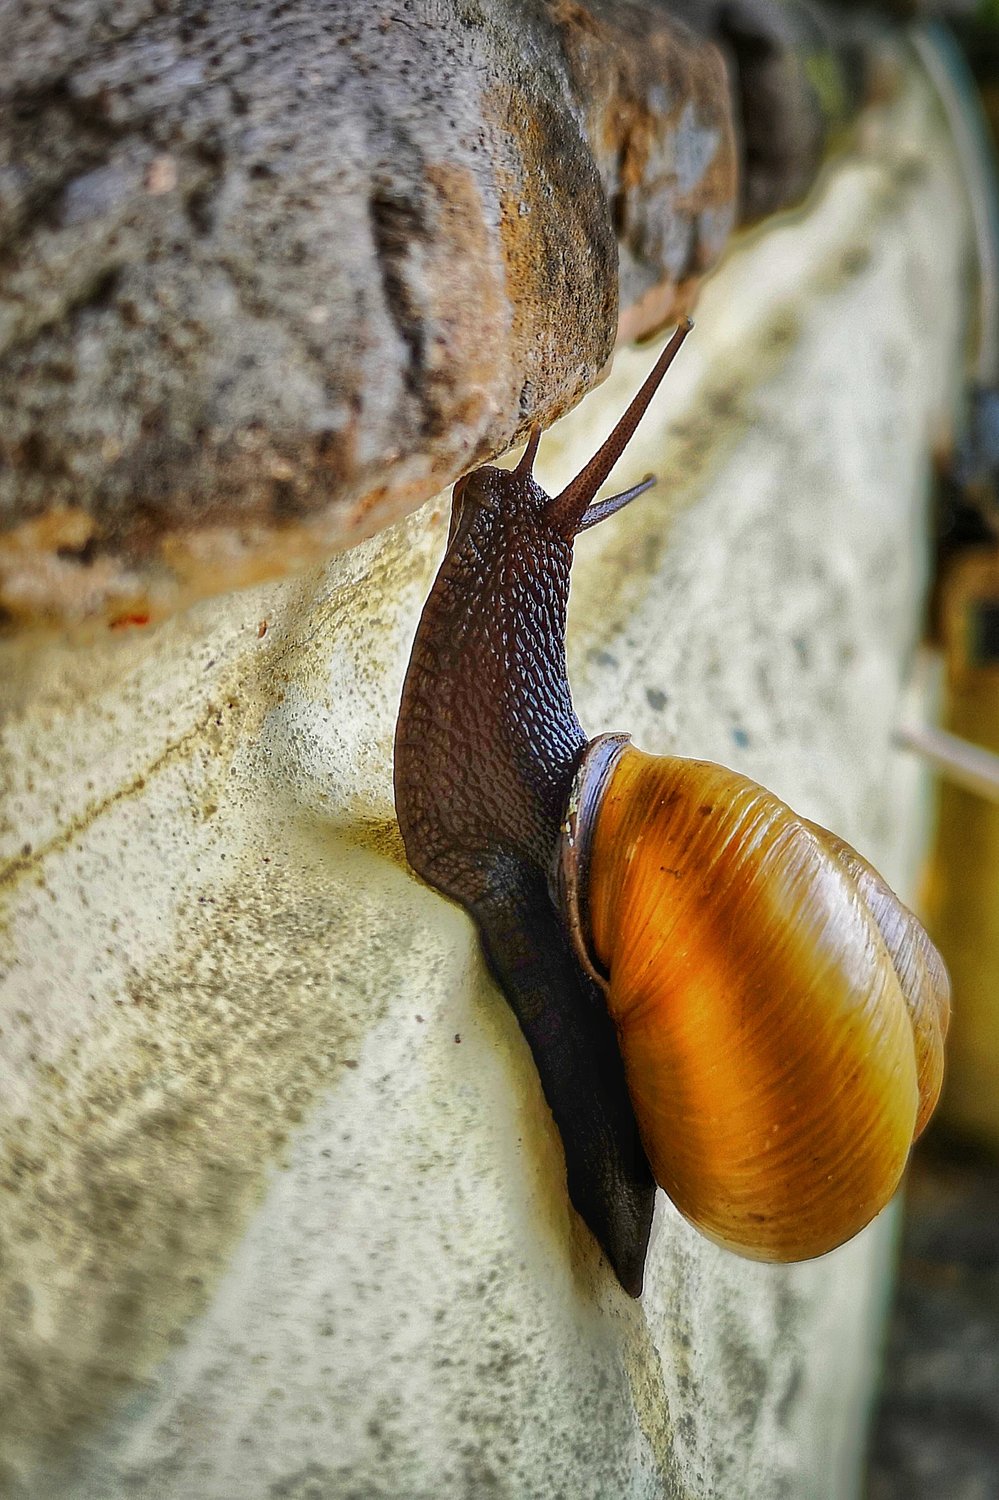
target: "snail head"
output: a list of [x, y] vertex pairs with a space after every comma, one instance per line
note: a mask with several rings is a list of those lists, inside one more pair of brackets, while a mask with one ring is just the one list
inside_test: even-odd
[[[523, 455], [514, 470], [506, 470], [490, 466], [479, 467], [457, 481], [453, 490], [449, 546], [462, 546], [482, 516], [503, 516], [506, 526], [521, 524], [528, 519], [571, 547], [575, 536], [612, 515], [655, 484], [653, 475], [615, 495], [596, 501], [595, 496], [627, 445], [664, 376], [692, 326], [690, 319], [684, 319], [663, 351], [662, 355], [613, 431], [586, 466], [558, 495], [550, 498], [533, 477], [533, 469], [542, 433], [540, 426], [533, 426]], [[493, 534], [497, 521], [482, 522], [484, 533]]]

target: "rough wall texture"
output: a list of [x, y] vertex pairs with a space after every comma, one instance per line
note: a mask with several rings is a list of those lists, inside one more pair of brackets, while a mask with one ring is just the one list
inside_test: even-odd
[[772, 0], [724, 9], [702, 0], [682, 20], [654, 0], [387, 0], [382, 4], [272, 0], [43, 6], [2, 0], [0, 15], [0, 606], [7, 624], [141, 623], [195, 597], [301, 567], [408, 512], [475, 462], [505, 450], [533, 419], [548, 424], [595, 383], [613, 348], [621, 305], [627, 338], [664, 322], [718, 255], [737, 214], [737, 131], [747, 140], [746, 199], [759, 211], [797, 198], [812, 180], [831, 124], [846, 111], [838, 55], [801, 8]]
[[[0, 997], [0, 1190], [2, 1194], [0, 1487], [6, 1499], [307, 1500], [557, 1500], [844, 1497], [854, 1491], [890, 1226], [885, 1220], [822, 1263], [779, 1269], [739, 1262], [701, 1239], [663, 1202], [642, 1303], [627, 1300], [566, 1201], [560, 1148], [518, 1029], [484, 974], [470, 923], [405, 868], [392, 809], [390, 754], [395, 710], [415, 621], [446, 533], [446, 507], [436, 504], [296, 584], [268, 585], [190, 611], [152, 631], [110, 635], [87, 650], [7, 641], [0, 657], [9, 712], [2, 736], [5, 984]], [[854, 842], [909, 894], [919, 843], [919, 795], [912, 766], [890, 750], [898, 693], [918, 626], [928, 442], [958, 366], [965, 214], [953, 161], [918, 85], [869, 130], [864, 151], [832, 173], [807, 217], [746, 245], [707, 288], [696, 331], [617, 477], [625, 484], [656, 468], [660, 489], [580, 542], [570, 622], [570, 669], [584, 726], [630, 729], [639, 744], [733, 763]], [[552, 489], [592, 450], [652, 359], [623, 353], [601, 393], [567, 418], [543, 445], [538, 477]]]

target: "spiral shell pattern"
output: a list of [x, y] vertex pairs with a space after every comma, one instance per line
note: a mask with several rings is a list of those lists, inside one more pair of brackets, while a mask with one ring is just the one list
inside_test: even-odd
[[[900, 1181], [913, 1139], [929, 1117], [940, 1089], [950, 995], [945, 967], [922, 927], [859, 854], [749, 779], [713, 763], [648, 755], [609, 737], [590, 746], [574, 803], [581, 822], [563, 844], [561, 883], [584, 961], [602, 980], [617, 1030], [633, 1105], [656, 1180], [695, 1227], [730, 1249], [758, 1260], [795, 1261], [821, 1255], [853, 1236], [887, 1204]], [[587, 801], [585, 786], [595, 750], [604, 756], [597, 795]]]

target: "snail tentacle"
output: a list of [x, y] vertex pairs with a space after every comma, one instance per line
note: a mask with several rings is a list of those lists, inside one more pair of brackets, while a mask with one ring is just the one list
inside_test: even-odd
[[545, 510], [546, 520], [557, 533], [570, 540], [577, 534], [588, 507], [625, 449], [661, 382], [694, 324], [686, 317], [679, 325], [637, 394], [609, 436], [584, 468], [559, 495], [549, 501]]
[[577, 535], [615, 514], [636, 498], [645, 493], [657, 483], [657, 476], [649, 475], [644, 480], [627, 490], [593, 503], [589, 505], [577, 527]]
[[526, 477], [531, 475], [542, 436], [542, 429], [540, 424], [534, 423], [531, 428], [527, 445], [516, 467], [513, 471], [517, 476]]

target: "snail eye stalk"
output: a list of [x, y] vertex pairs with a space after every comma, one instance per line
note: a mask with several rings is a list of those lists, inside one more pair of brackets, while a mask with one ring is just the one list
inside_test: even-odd
[[587, 507], [577, 528], [577, 533], [587, 530], [616, 513], [632, 501], [652, 488], [657, 482], [657, 476], [649, 475], [642, 481], [626, 491], [593, 503]]
[[526, 449], [513, 472], [516, 476], [523, 477], [531, 475], [542, 435], [542, 429], [540, 425], [536, 424], [532, 426]]
[[545, 509], [550, 526], [570, 542], [581, 528], [588, 508], [626, 447], [667, 371], [694, 325], [688, 317], [678, 327], [637, 394], [609, 436], [586, 466]]

